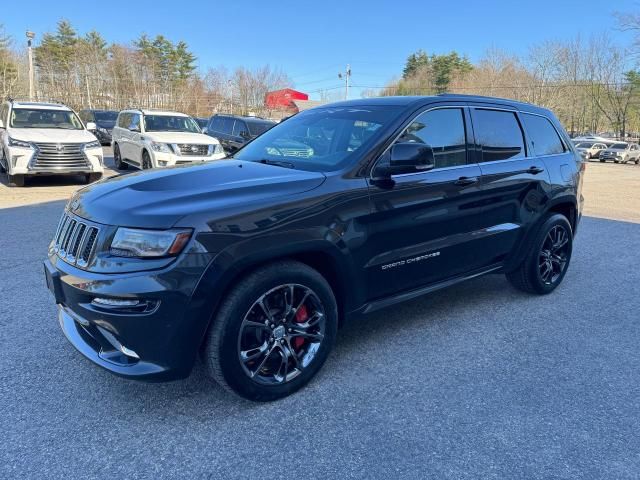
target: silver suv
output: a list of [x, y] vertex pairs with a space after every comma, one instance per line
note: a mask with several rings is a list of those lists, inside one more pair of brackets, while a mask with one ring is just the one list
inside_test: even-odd
[[635, 164], [640, 163], [640, 146], [635, 143], [618, 142], [611, 145], [605, 150], [601, 152], [599, 158], [600, 162], [605, 162], [612, 159], [615, 163], [622, 163], [635, 162]]

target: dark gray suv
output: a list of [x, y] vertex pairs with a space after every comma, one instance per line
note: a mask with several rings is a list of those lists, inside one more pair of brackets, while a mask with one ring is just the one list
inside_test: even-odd
[[212, 116], [206, 129], [207, 134], [219, 140], [226, 152], [233, 153], [240, 149], [244, 144], [273, 127], [276, 123], [272, 121], [257, 117], [225, 115], [215, 115]]

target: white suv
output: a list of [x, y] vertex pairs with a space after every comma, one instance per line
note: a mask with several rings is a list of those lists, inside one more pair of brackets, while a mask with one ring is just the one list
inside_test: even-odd
[[88, 183], [100, 179], [103, 173], [103, 152], [100, 144], [90, 130], [96, 126], [89, 123], [86, 127], [73, 110], [63, 104], [35, 102], [22, 102], [8, 100], [0, 106], [0, 170], [8, 173], [9, 186], [24, 186], [25, 177], [40, 174], [84, 174]]
[[131, 109], [120, 112], [112, 134], [112, 142], [115, 166], [119, 169], [126, 169], [130, 165], [143, 169], [172, 166], [220, 159], [226, 156], [218, 140], [203, 134], [195, 121], [187, 115], [176, 112], [141, 109]]

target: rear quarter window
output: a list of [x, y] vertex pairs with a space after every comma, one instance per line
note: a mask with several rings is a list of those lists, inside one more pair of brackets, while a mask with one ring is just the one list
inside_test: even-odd
[[561, 154], [566, 151], [565, 147], [554, 126], [547, 118], [537, 115], [523, 113], [522, 116], [527, 133], [533, 146], [534, 151], [537, 156]]

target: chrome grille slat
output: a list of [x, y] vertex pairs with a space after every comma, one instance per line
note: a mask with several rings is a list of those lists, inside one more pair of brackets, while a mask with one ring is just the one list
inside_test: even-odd
[[177, 144], [178, 150], [179, 148], [180, 155], [185, 156], [207, 156], [209, 149], [209, 145], [205, 144]]
[[84, 268], [89, 264], [94, 254], [99, 232], [99, 228], [79, 218], [75, 218], [70, 214], [65, 212], [60, 221], [54, 237], [53, 248], [58, 257], [68, 263]]
[[89, 163], [84, 153], [82, 143], [78, 144], [35, 143], [37, 150], [36, 156], [31, 165], [33, 169], [44, 168], [85, 168], [89, 167]]

